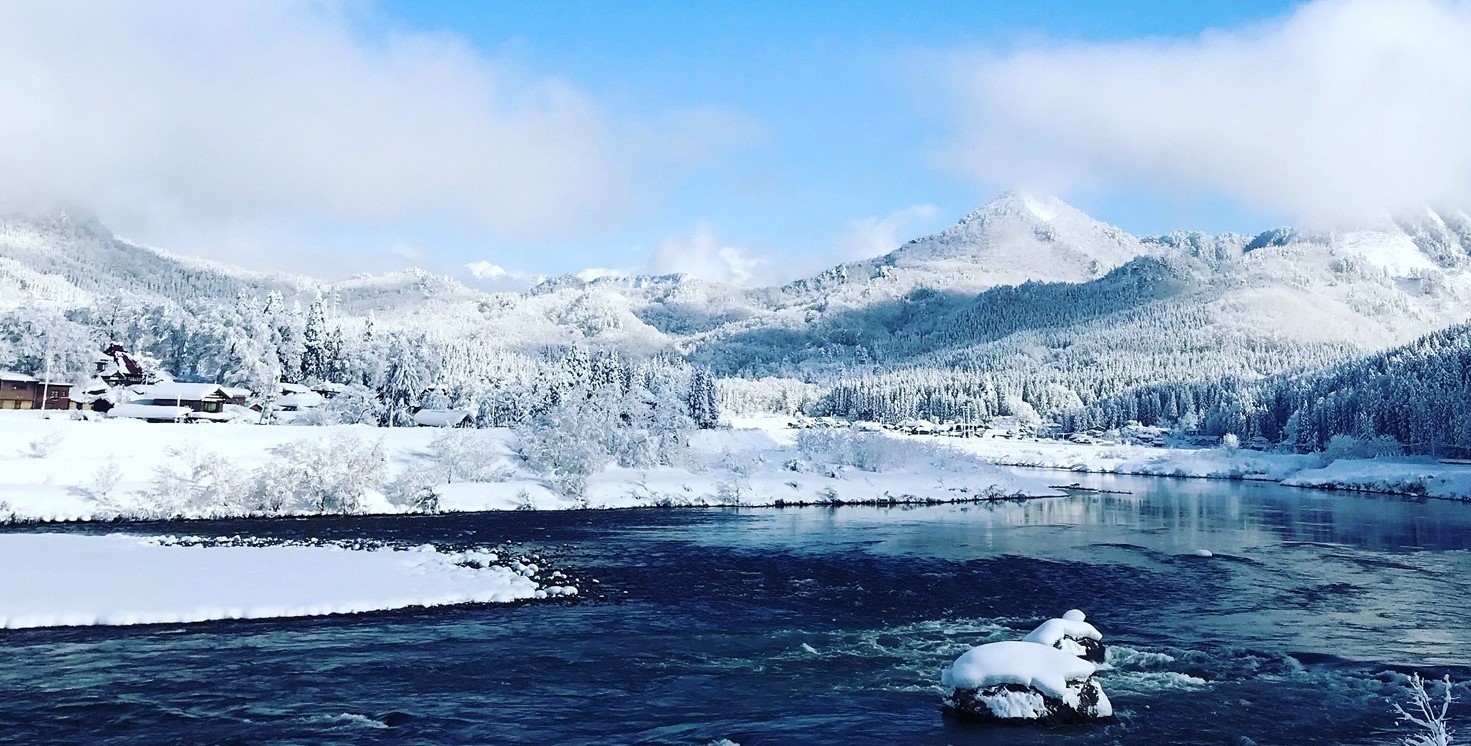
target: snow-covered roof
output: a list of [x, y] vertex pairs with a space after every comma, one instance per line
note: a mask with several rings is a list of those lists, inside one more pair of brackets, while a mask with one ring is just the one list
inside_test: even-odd
[[253, 393], [250, 389], [242, 387], [222, 387], [222, 389], [226, 394], [232, 398], [244, 398], [248, 397]]
[[311, 389], [305, 385], [290, 383], [280, 383], [280, 391], [285, 394], [291, 394], [310, 393]]
[[140, 378], [144, 375], [142, 367], [121, 345], [113, 343], [97, 357], [99, 367], [98, 374], [108, 376], [119, 374], [130, 377]]
[[1015, 684], [1030, 687], [1049, 697], [1064, 699], [1068, 682], [1083, 680], [1094, 674], [1097, 668], [1093, 663], [1049, 646], [1025, 641], [1003, 641], [975, 647], [964, 654], [942, 672], [942, 685], [953, 688], [981, 688], [1004, 684]]
[[305, 392], [290, 393], [280, 397], [275, 401], [275, 405], [279, 407], [286, 407], [307, 408], [320, 406], [325, 402], [325, 398], [315, 392], [309, 391]]
[[69, 397], [73, 402], [89, 403], [105, 396], [109, 388], [104, 381], [98, 378], [94, 378], [87, 381], [73, 385], [70, 390]]
[[183, 383], [171, 382], [142, 387], [139, 392], [142, 396], [158, 400], [201, 400], [211, 397], [230, 398], [224, 388], [216, 384], [204, 383]]
[[0, 380], [14, 382], [37, 383], [44, 383], [52, 387], [65, 385], [70, 386], [72, 382], [69, 380], [63, 380], [54, 378], [47, 380], [40, 377], [25, 374], [13, 371], [0, 371]]
[[423, 409], [414, 414], [414, 421], [418, 426], [435, 427], [446, 427], [458, 425], [466, 421], [472, 414], [467, 410], [447, 410]]
[[193, 411], [188, 408], [179, 406], [150, 405], [129, 403], [117, 405], [108, 411], [108, 416], [115, 418], [173, 420], [185, 417]]

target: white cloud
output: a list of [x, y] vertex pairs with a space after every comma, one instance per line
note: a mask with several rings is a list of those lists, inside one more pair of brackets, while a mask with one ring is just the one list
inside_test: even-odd
[[667, 236], [651, 254], [642, 270], [649, 275], [682, 273], [701, 279], [745, 286], [759, 284], [768, 280], [773, 264], [769, 258], [746, 249], [724, 245], [718, 238], [712, 225], [707, 222], [699, 222], [690, 233]]
[[399, 242], [391, 244], [384, 249], [385, 253], [391, 256], [406, 260], [412, 262], [417, 262], [423, 260], [425, 256], [424, 251], [419, 247], [412, 244]]
[[940, 208], [931, 204], [922, 204], [909, 207], [893, 212], [883, 217], [868, 217], [850, 221], [840, 236], [837, 245], [841, 260], [861, 260], [889, 253], [899, 247], [902, 241], [900, 232], [933, 221], [941, 214]]
[[[100, 3], [62, 1], [0, 3], [0, 170], [8, 196], [81, 203], [126, 233], [167, 246], [172, 236], [206, 241], [216, 226], [266, 225], [252, 236], [280, 236], [302, 226], [447, 225], [480, 236], [525, 241], [598, 233], [646, 206], [685, 168], [757, 132], [748, 119], [716, 109], [653, 113], [647, 120], [618, 115], [565, 79], [532, 75], [479, 53], [458, 38], [440, 34], [367, 32], [354, 12], [372, 7], [362, 2], [267, 0], [234, 3], [163, 0]], [[174, 247], [208, 253], [209, 245]]]
[[1471, 15], [1471, 2], [1447, 0], [1330, 0], [1310, 3], [1277, 20], [1247, 28], [1181, 40], [1160, 39], [1118, 44], [1036, 46], [1000, 56], [966, 57], [955, 64], [955, 140], [941, 155], [948, 164], [983, 182], [1063, 191], [1078, 188], [1139, 188], [1164, 194], [1187, 190], [1225, 196], [1255, 208], [1294, 212], [1305, 220], [1336, 220], [1411, 204], [1471, 201]]

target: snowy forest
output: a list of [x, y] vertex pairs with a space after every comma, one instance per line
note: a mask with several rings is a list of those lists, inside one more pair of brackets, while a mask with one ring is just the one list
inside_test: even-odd
[[278, 394], [280, 383], [337, 384], [344, 388], [319, 415], [337, 422], [370, 422], [387, 426], [412, 425], [411, 413], [420, 408], [469, 410], [478, 426], [507, 426], [527, 422], [572, 399], [621, 403], [623, 419], [635, 419], [635, 410], [679, 413], [697, 427], [712, 427], [718, 418], [718, 390], [709, 371], [668, 355], [633, 360], [611, 349], [545, 348], [538, 355], [499, 349], [472, 338], [446, 339], [430, 333], [380, 332], [370, 315], [354, 331], [328, 321], [328, 304], [320, 295], [304, 309], [272, 291], [262, 299], [242, 292], [231, 307], [207, 303], [181, 307], [170, 304], [130, 304], [119, 295], [102, 304], [62, 313], [23, 305], [0, 314], [0, 366], [69, 380], [86, 377], [96, 353], [110, 342], [123, 344], [155, 375], [245, 387], [265, 403]]
[[1067, 431], [1118, 427], [1130, 422], [1184, 429], [1210, 435], [1234, 434], [1243, 440], [1261, 438], [1307, 451], [1321, 450], [1336, 438], [1353, 438], [1372, 452], [1363, 455], [1382, 455], [1399, 450], [1435, 456], [1464, 458], [1471, 455], [1471, 325], [1460, 325], [1425, 336], [1403, 347], [1306, 374], [1278, 375], [1250, 382], [1232, 376], [1205, 383], [1164, 383], [1142, 387], [1065, 414], [1060, 420]]

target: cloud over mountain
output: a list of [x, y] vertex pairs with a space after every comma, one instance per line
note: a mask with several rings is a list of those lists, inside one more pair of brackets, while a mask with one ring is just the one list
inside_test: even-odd
[[[9, 196], [84, 204], [125, 232], [162, 243], [186, 234], [180, 223], [213, 225], [272, 224], [381, 226], [402, 223], [444, 225], [468, 234], [513, 240], [536, 240], [603, 230], [657, 200], [678, 174], [751, 134], [755, 126], [739, 115], [711, 108], [623, 115], [567, 80], [536, 74], [484, 54], [453, 35], [374, 31], [369, 4], [333, 2], [121, 2], [62, 2], [0, 4], [0, 166]], [[161, 225], [173, 234], [149, 235]]]
[[1227, 197], [1252, 207], [1294, 212], [1307, 221], [1334, 220], [1420, 203], [1471, 203], [1471, 79], [1464, 74], [1471, 66], [1471, 3], [1460, 0], [1319, 0], [1271, 22], [1184, 39], [1159, 39], [1101, 44], [1061, 43], [1026, 46], [1005, 55], [969, 55], [953, 60], [954, 137], [942, 154], [950, 166], [984, 183], [1033, 185], [1051, 189], [1139, 189], [1159, 194], [1189, 192]]

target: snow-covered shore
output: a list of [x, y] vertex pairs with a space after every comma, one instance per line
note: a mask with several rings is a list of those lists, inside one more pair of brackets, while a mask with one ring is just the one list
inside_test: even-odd
[[[0, 521], [48, 521], [265, 515], [238, 498], [239, 489], [285, 471], [291, 448], [310, 443], [330, 461], [340, 443], [368, 444], [381, 465], [381, 478], [369, 479], [346, 513], [397, 513], [423, 509], [402, 497], [403, 482], [430, 487], [439, 511], [819, 504], [951, 502], [1001, 497], [1057, 495], [1057, 477], [1015, 468], [1030, 467], [1099, 473], [1273, 481], [1290, 486], [1471, 500], [1471, 466], [1405, 458], [1341, 459], [1327, 464], [1321, 455], [1266, 453], [1241, 449], [1180, 449], [997, 438], [961, 438], [833, 431], [802, 441], [781, 417], [744, 418], [728, 429], [697, 431], [672, 465], [640, 469], [607, 466], [589, 475], [585, 490], [568, 496], [517, 454], [515, 434], [508, 430], [456, 431], [452, 437], [468, 439], [454, 450], [436, 442], [448, 432], [438, 428], [404, 428], [149, 424], [124, 420], [82, 421], [30, 412], [0, 412]], [[176, 490], [193, 490], [188, 500], [160, 498], [160, 482], [172, 479]], [[324, 513], [324, 509], [287, 504], [269, 514]], [[320, 465], [296, 463], [296, 473], [321, 469]]]
[[527, 574], [494, 563], [501, 559], [485, 552], [445, 553], [426, 546], [415, 549], [348, 549], [336, 546], [204, 546], [126, 535], [0, 534], [0, 561], [8, 570], [0, 576], [0, 628], [181, 623], [215, 620], [296, 617], [472, 603], [496, 603], [576, 593], [561, 585], [542, 588]]
[[[438, 511], [740, 505], [948, 502], [996, 497], [1057, 495], [1047, 477], [982, 463], [945, 442], [883, 441], [884, 451], [874, 463], [856, 464], [838, 448], [816, 452], [798, 447], [796, 434], [771, 422], [742, 424], [730, 429], [697, 431], [676, 465], [641, 470], [609, 466], [591, 475], [581, 495], [565, 496], [542, 474], [533, 473], [515, 451], [515, 434], [508, 430], [457, 431], [477, 440], [473, 452], [449, 458], [474, 462], [475, 469], [446, 473], [444, 449], [436, 451], [433, 443], [447, 432], [437, 428], [267, 426], [238, 424], [151, 424], [122, 420], [76, 421], [59, 414], [47, 420], [35, 412], [0, 412], [0, 520], [47, 521], [179, 517], [218, 517], [256, 514], [223, 496], [239, 483], [257, 480], [283, 467], [280, 448], [303, 442], [332, 445], [334, 438], [378, 445], [384, 463], [384, 479], [365, 490], [352, 513], [396, 513], [417, 509], [391, 496], [390, 482], [405, 476], [423, 475], [436, 495]], [[193, 501], [163, 504], [156, 494], [163, 469], [176, 481], [199, 477]]]
[[1340, 459], [1328, 462], [1322, 454], [1269, 453], [1244, 449], [1205, 448], [1201, 449], [1168, 448], [1114, 444], [1081, 444], [1059, 441], [995, 438], [954, 439], [929, 436], [909, 436], [924, 440], [954, 440], [956, 448], [984, 462], [1001, 466], [1045, 468], [1090, 473], [1268, 481], [1296, 487], [1430, 497], [1457, 500], [1471, 500], [1471, 465], [1441, 463], [1433, 459], [1400, 458]]

